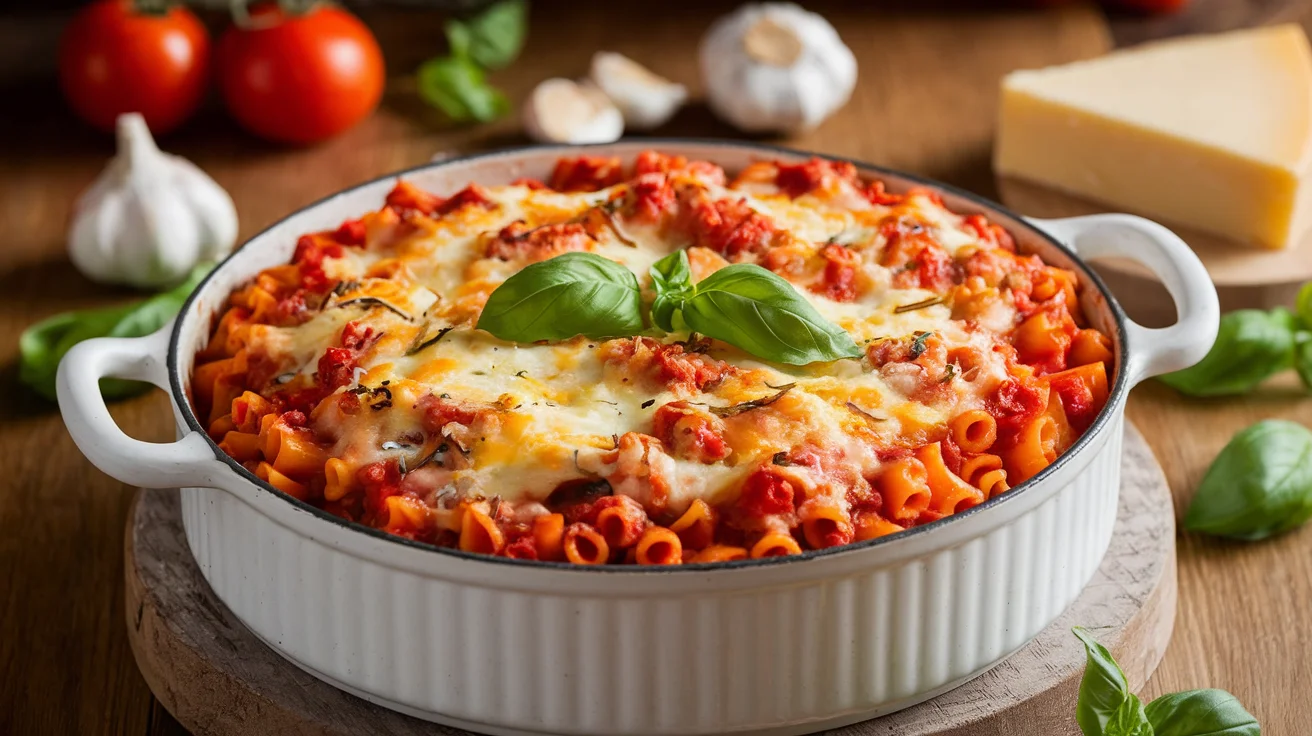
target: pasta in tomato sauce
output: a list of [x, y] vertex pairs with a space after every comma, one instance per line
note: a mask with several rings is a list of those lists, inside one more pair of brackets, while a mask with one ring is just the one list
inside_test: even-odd
[[[979, 215], [955, 215], [931, 189], [892, 193], [843, 162], [755, 163], [732, 177], [716, 165], [647, 151], [629, 168], [616, 158], [563, 158], [548, 181], [521, 180], [497, 187], [469, 186], [448, 198], [399, 180], [379, 210], [299, 239], [291, 262], [267, 269], [231, 295], [192, 371], [192, 402], [221, 449], [273, 488], [338, 516], [410, 539], [479, 554], [583, 564], [666, 565], [788, 555], [886, 536], [971, 508], [1036, 475], [1086, 431], [1107, 401], [1112, 343], [1084, 320], [1075, 274], [1018, 252], [1008, 231]], [[768, 362], [722, 342], [687, 333], [532, 343], [507, 342], [474, 328], [484, 304], [497, 285], [528, 265], [570, 252], [592, 252], [633, 270], [651, 300], [648, 267], [677, 248], [686, 249], [694, 282], [732, 263], [755, 263], [778, 274], [861, 347], [862, 357], [796, 367]]]

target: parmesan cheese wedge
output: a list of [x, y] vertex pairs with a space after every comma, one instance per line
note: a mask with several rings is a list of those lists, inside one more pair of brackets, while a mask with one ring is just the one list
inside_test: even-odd
[[1013, 72], [1003, 80], [999, 137], [995, 153], [995, 170], [1117, 207], [1191, 227], [1248, 245], [1280, 250], [1298, 243], [1312, 224], [1312, 51], [1300, 26], [1288, 25], [1155, 43], [1090, 60], [1045, 69]]

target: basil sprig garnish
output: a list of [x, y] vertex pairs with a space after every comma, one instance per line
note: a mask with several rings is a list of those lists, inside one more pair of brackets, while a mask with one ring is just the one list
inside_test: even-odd
[[[860, 357], [863, 352], [843, 329], [825, 319], [785, 280], [760, 266], [745, 264], [730, 265], [694, 285], [685, 251], [678, 251], [660, 260], [650, 270], [655, 297], [651, 307], [651, 322], [666, 333], [686, 328], [735, 346], [765, 360], [795, 365]], [[644, 331], [641, 291], [634, 274], [620, 264], [590, 253], [569, 253], [529, 266], [512, 276], [492, 293], [476, 326], [502, 339], [523, 342], [561, 340], [580, 335], [597, 338], [637, 335]]]
[[[844, 358], [859, 358], [863, 353], [846, 331], [826, 319], [785, 280], [767, 269], [753, 264], [734, 264], [719, 270], [695, 285], [670, 290], [665, 293], [667, 302], [672, 303], [689, 329], [736, 346], [756, 356], [781, 363], [801, 365]], [[686, 263], [686, 252], [679, 251], [673, 256]], [[661, 286], [656, 282], [658, 298], [662, 295]]]
[[1258, 540], [1295, 528], [1312, 517], [1312, 432], [1297, 423], [1281, 420], [1266, 420], [1253, 425], [1238, 433], [1219, 454], [1205, 475], [1185, 516], [1184, 523], [1189, 530], [1244, 540]]
[[634, 335], [644, 331], [641, 289], [633, 272], [617, 262], [591, 253], [571, 252], [526, 267], [509, 278], [493, 291], [483, 309], [476, 326], [504, 340], [524, 342], [565, 340], [579, 335], [597, 339]]
[[1108, 650], [1100, 644], [1084, 628], [1076, 627], [1072, 630], [1085, 646], [1087, 661], [1078, 696], [1076, 719], [1083, 736], [1260, 736], [1260, 725], [1235, 697], [1226, 691], [1214, 689], [1196, 690], [1165, 695], [1144, 706], [1136, 695], [1131, 693], [1124, 674]]

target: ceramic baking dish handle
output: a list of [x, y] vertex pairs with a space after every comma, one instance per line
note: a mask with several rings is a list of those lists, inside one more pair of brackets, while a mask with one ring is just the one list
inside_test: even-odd
[[1166, 227], [1141, 217], [1122, 214], [1107, 214], [1052, 220], [1029, 219], [1031, 223], [1069, 247], [1085, 261], [1108, 257], [1131, 259], [1145, 265], [1165, 285], [1176, 306], [1177, 322], [1165, 328], [1146, 328], [1126, 318], [1128, 370], [1131, 386], [1150, 377], [1192, 366], [1208, 353], [1216, 338], [1220, 312], [1216, 290], [1204, 266], [1189, 246]]
[[109, 475], [129, 485], [159, 488], [182, 487], [221, 487], [223, 475], [231, 475], [231, 470], [217, 459], [213, 448], [199, 432], [192, 432], [173, 443], [154, 443], [137, 440], [124, 433], [111, 416], [99, 389], [99, 379], [108, 377], [146, 381], [169, 391], [167, 370], [162, 357], [167, 354], [172, 323], [157, 332], [143, 338], [101, 338], [88, 340], [75, 345], [59, 363], [56, 383], [59, 406], [66, 425], [76, 444], [92, 463]]

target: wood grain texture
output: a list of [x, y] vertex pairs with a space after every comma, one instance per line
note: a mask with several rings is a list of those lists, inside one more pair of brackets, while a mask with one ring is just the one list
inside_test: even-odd
[[[0, 253], [0, 380], [10, 389], [0, 407], [0, 591], [0, 734], [177, 734], [182, 730], [153, 699], [131, 659], [123, 624], [121, 543], [131, 490], [99, 473], [77, 453], [54, 408], [16, 388], [17, 336], [26, 325], [58, 311], [122, 301], [135, 295], [90, 284], [74, 271], [64, 255], [64, 228], [73, 199], [112, 154], [112, 142], [73, 121], [57, 95], [52, 68], [61, 16], [27, 3], [21, 16], [0, 18], [0, 91], [10, 103], [0, 118], [0, 218], [6, 235]], [[1099, 13], [1081, 6], [1043, 13], [969, 8], [938, 16], [922, 2], [863, 4], [827, 0], [805, 4], [832, 17], [859, 57], [861, 76], [853, 102], [810, 135], [784, 142], [909, 169], [994, 195], [988, 163], [996, 79], [1006, 71], [1098, 55], [1111, 43]], [[1174, 640], [1147, 694], [1212, 685], [1230, 689], [1261, 718], [1269, 734], [1305, 734], [1312, 710], [1299, 685], [1312, 681], [1312, 580], [1312, 531], [1250, 546], [1219, 544], [1184, 534], [1180, 539], [1181, 607]], [[514, 121], [470, 129], [451, 127], [415, 100], [412, 71], [421, 60], [440, 51], [441, 17], [431, 13], [370, 11], [365, 17], [380, 36], [392, 75], [380, 113], [342, 138], [308, 149], [288, 149], [265, 144], [237, 130], [213, 100], [200, 116], [161, 142], [165, 149], [193, 158], [235, 195], [244, 238], [288, 212], [351, 183], [425, 161], [433, 154], [521, 144]], [[579, 75], [594, 48], [613, 48], [692, 85], [697, 94], [695, 44], [709, 18], [732, 7], [730, 0], [664, 2], [658, 15], [639, 5], [535, 1], [529, 46], [520, 62], [493, 77], [515, 101], [546, 75]], [[1155, 384], [1135, 391], [1130, 409], [1164, 464], [1180, 511], [1213, 455], [1235, 431], [1259, 418], [1278, 416], [1312, 423], [1312, 403], [1285, 389], [1234, 402], [1190, 402]], [[165, 398], [157, 393], [116, 404], [111, 412], [128, 432], [144, 440], [168, 440], [170, 416]], [[1230, 4], [1257, 10], [1232, 17], [1212, 9], [1212, 23], [1268, 22], [1292, 13], [1293, 0], [1195, 0], [1200, 6]], [[661, 135], [735, 136], [696, 103], [659, 131]], [[1117, 41], [1165, 32], [1169, 22], [1117, 20]]]
[[[327, 686], [284, 660], [250, 633], [209, 589], [186, 545], [176, 490], [140, 491], [130, 514], [125, 544], [127, 630], [135, 658], [152, 690], [174, 716], [199, 736], [233, 736], [256, 732], [287, 734], [466, 734], [395, 713]], [[1125, 440], [1121, 500], [1113, 541], [1091, 583], [1073, 605], [1037, 638], [988, 673], [927, 703], [882, 718], [828, 732], [834, 736], [873, 736], [892, 733], [908, 736], [1048, 736], [1069, 731], [1085, 657], [1083, 647], [1070, 632], [1071, 626], [1085, 626], [1113, 651], [1135, 689], [1140, 688], [1157, 665], [1170, 638], [1176, 607], [1174, 527], [1170, 493], [1160, 468], [1139, 432], [1130, 426]]]

